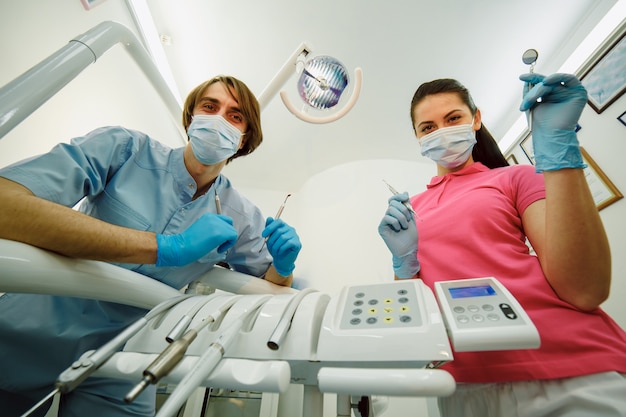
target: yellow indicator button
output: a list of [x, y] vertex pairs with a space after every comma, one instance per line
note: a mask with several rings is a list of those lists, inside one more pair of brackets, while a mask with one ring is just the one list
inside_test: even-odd
[[394, 320], [393, 317], [386, 317], [382, 320], [386, 323], [393, 323]]

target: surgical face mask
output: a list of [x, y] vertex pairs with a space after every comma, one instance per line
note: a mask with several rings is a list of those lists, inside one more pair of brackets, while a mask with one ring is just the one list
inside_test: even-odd
[[473, 123], [455, 126], [440, 128], [426, 135], [419, 140], [422, 155], [427, 157], [445, 168], [455, 168], [466, 162], [470, 156], [476, 141]]
[[242, 135], [239, 130], [220, 115], [194, 115], [187, 132], [189, 137], [192, 150], [195, 156], [202, 164], [209, 165], [216, 164], [227, 159], [235, 154], [238, 150]]

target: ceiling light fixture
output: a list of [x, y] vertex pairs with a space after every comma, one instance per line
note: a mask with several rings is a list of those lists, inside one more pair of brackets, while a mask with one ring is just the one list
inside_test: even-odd
[[[346, 67], [338, 60], [329, 56], [319, 56], [306, 60], [311, 53], [311, 49], [306, 43], [302, 43], [289, 58], [258, 98], [262, 110], [291, 76], [296, 72], [299, 76], [297, 87], [300, 97], [309, 108], [323, 111], [334, 109], [339, 103], [341, 98], [348, 88], [350, 81]], [[354, 74], [354, 82], [352, 88], [351, 95], [342, 108], [329, 115], [315, 117], [302, 110], [298, 110], [290, 101], [285, 91], [280, 91], [281, 100], [290, 112], [303, 121], [319, 124], [328, 123], [339, 119], [349, 112], [355, 104], [360, 93], [362, 82], [362, 72], [360, 68], [356, 68]]]

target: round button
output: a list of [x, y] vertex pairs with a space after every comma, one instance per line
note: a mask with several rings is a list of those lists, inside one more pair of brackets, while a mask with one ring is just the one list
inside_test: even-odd
[[492, 311], [494, 310], [494, 306], [489, 304], [484, 304], [482, 307], [483, 310], [486, 311]]
[[378, 300], [374, 299], [370, 299], [368, 302], [369, 305], [376, 305], [378, 304]]
[[359, 306], [363, 305], [363, 300], [358, 300], [354, 302], [353, 305], [358, 306]]
[[457, 317], [457, 321], [464, 324], [469, 322], [469, 318], [468, 317], [464, 315], [461, 315]]
[[354, 318], [350, 320], [350, 324], [355, 325], [357, 325], [361, 323], [361, 319], [357, 318]]
[[496, 314], [492, 313], [491, 313], [487, 315], [487, 318], [492, 321], [498, 321], [500, 320], [500, 316]]
[[377, 323], [377, 319], [375, 317], [371, 317], [366, 320], [368, 324], [373, 324]]
[[476, 314], [472, 316], [472, 320], [474, 320], [476, 322], [482, 322], [484, 321], [484, 317], [482, 315]]
[[410, 300], [406, 297], [400, 297], [398, 300], [399, 303], [403, 303], [403, 304], [408, 302]]
[[467, 307], [468, 311], [473, 312], [471, 313], [475, 313], [479, 311], [479, 310], [478, 306], [474, 305], [471, 305]]
[[464, 313], [465, 311], [465, 309], [463, 307], [457, 306], [453, 308], [453, 311], [456, 313], [461, 314], [459, 313]]
[[362, 312], [362, 310], [360, 309], [353, 309], [352, 312], [353, 315], [360, 315]]

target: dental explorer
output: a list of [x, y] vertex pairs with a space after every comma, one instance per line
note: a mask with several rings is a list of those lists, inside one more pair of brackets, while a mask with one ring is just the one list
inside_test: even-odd
[[[285, 199], [279, 208], [276, 215], [275, 214], [274, 220], [275, 220], [279, 219], [283, 211], [287, 200], [291, 195], [291, 193], [289, 193], [285, 198]], [[267, 242], [270, 236], [266, 237], [262, 246], [260, 250], [259, 249], [259, 253], [267, 243]]]
[[[416, 213], [408, 200], [404, 200], [406, 201], [402, 201], [402, 203], [410, 212], [414, 214], [414, 216], [421, 221], [423, 221], [417, 213]], [[395, 195], [401, 194], [385, 180], [383, 178], [383, 181], [387, 186], [394, 196]]]

